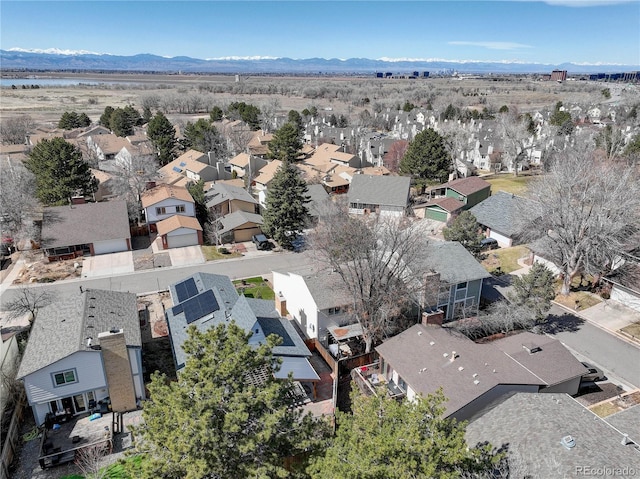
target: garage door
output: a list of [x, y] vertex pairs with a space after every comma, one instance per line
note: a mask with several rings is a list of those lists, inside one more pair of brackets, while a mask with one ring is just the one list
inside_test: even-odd
[[509, 247], [513, 244], [512, 243], [511, 239], [497, 232], [492, 230], [493, 231], [490, 231], [489, 237], [494, 239], [498, 242], [501, 247]]
[[93, 243], [94, 253], [95, 255], [126, 251], [129, 249], [127, 245], [126, 239], [119, 239], [115, 240], [112, 240], [96, 242]]
[[188, 246], [198, 245], [198, 238], [197, 231], [193, 233], [185, 234], [181, 235], [169, 236], [167, 238], [169, 248], [183, 247]]
[[262, 233], [261, 229], [256, 227], [257, 228], [251, 228], [239, 230], [234, 230], [234, 240], [237, 242], [244, 242], [251, 241], [253, 235]]
[[441, 210], [426, 208], [425, 214], [425, 218], [434, 220], [442, 222], [447, 222], [447, 213]]

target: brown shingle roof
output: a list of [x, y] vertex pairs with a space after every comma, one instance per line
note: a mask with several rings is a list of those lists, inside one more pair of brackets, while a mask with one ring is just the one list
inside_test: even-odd
[[431, 188], [431, 190], [435, 189], [448, 188], [452, 189], [463, 195], [467, 196], [482, 190], [486, 188], [490, 188], [491, 184], [479, 177], [473, 176], [470, 177], [457, 179]]
[[195, 203], [191, 195], [186, 188], [176, 186], [164, 185], [160, 185], [152, 189], [148, 190], [143, 193], [141, 198], [142, 206], [146, 208], [166, 199], [171, 198], [176, 198], [191, 203]]
[[454, 212], [464, 207], [464, 204], [454, 198], [448, 197], [440, 198], [434, 199], [425, 204], [424, 206], [438, 206], [448, 212]]
[[196, 218], [180, 215], [174, 215], [170, 217], [160, 221], [156, 224], [157, 226], [157, 230], [159, 235], [163, 235], [181, 228], [187, 228], [202, 231], [202, 228]]

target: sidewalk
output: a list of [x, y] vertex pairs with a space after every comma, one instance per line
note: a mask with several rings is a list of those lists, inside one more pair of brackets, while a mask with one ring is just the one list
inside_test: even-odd
[[[21, 251], [18, 256], [16, 261], [10, 265], [7, 271], [2, 271], [2, 279], [0, 285], [0, 295], [12, 284], [24, 267], [25, 263], [24, 257]], [[15, 255], [11, 257], [13, 258]]]

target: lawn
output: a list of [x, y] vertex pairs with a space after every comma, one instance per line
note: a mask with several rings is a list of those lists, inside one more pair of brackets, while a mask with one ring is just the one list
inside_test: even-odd
[[624, 332], [635, 338], [640, 339], [640, 323], [633, 323], [621, 329]]
[[237, 252], [230, 252], [226, 254], [220, 252], [219, 247], [213, 246], [202, 246], [203, 255], [206, 261], [211, 261], [215, 260], [228, 259], [242, 256], [242, 254]]
[[503, 191], [518, 195], [522, 195], [526, 192], [528, 183], [535, 177], [529, 176], [520, 176], [516, 177], [511, 174], [503, 174], [495, 176], [485, 177], [482, 178], [491, 184], [491, 191], [494, 193], [498, 191]]
[[527, 256], [529, 250], [523, 245], [506, 248], [501, 248], [494, 250], [488, 251], [485, 258], [481, 263], [490, 273], [495, 274], [499, 272], [505, 275], [521, 268], [517, 261], [520, 258]]
[[270, 287], [266, 281], [261, 277], [254, 277], [241, 280], [237, 280], [233, 282], [236, 288], [240, 294], [244, 294], [246, 297], [264, 299], [269, 300], [273, 300], [275, 297], [274, 291]]
[[592, 407], [590, 409], [593, 413], [602, 418], [609, 416], [622, 410], [615, 404], [611, 402], [605, 402]]
[[[572, 291], [567, 295], [558, 294], [555, 299], [555, 301], [565, 306], [565, 307], [579, 311], [586, 309], [603, 301], [600, 298], [594, 294], [584, 291]], [[558, 283], [557, 291], [560, 292], [560, 284]]]

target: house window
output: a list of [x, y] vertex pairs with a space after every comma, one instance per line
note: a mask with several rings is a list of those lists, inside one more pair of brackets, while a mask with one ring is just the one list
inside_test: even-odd
[[156, 207], [156, 214], [158, 215], [162, 215], [166, 214], [166, 208], [164, 207]]
[[334, 308], [330, 308], [328, 312], [329, 312], [329, 315], [335, 315], [340, 313], [341, 309], [340, 307], [336, 307]]
[[55, 386], [62, 386], [67, 384], [76, 383], [77, 381], [76, 370], [74, 369], [64, 371], [55, 373], [52, 375]]
[[465, 283], [459, 283], [456, 285], [456, 289], [459, 290], [466, 289], [467, 287], [467, 282], [463, 282]]
[[185, 211], [185, 206], [183, 205], [179, 205], [177, 206], [176, 207], [176, 213], [184, 213]]

